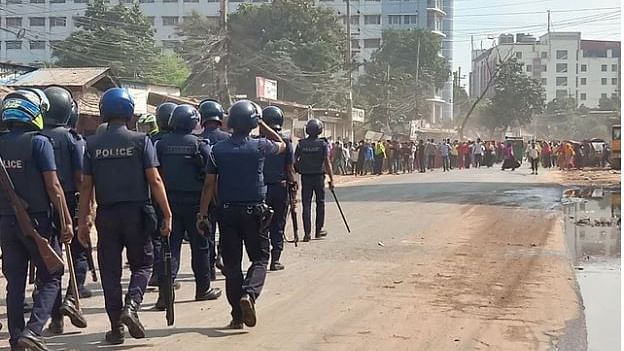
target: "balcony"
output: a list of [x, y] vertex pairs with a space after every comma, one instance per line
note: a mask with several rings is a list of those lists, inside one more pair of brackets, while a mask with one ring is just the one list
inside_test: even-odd
[[442, 16], [446, 16], [447, 15], [445, 11], [443, 10], [442, 9], [442, 5], [440, 0], [428, 0], [427, 3], [427, 11], [429, 11], [437, 14]]

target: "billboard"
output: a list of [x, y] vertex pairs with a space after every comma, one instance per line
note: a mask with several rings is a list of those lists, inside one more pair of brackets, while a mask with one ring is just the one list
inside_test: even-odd
[[271, 100], [277, 100], [277, 81], [261, 77], [256, 77], [256, 98], [263, 98]]
[[354, 122], [358, 122], [363, 123], [365, 118], [365, 111], [362, 109], [357, 108], [353, 108], [352, 111], [352, 119]]

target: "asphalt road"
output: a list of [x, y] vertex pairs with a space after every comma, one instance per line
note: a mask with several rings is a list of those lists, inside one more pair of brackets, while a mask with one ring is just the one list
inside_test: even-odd
[[[66, 334], [47, 339], [50, 348], [70, 350], [180, 349], [259, 350], [584, 350], [586, 337], [577, 286], [565, 246], [558, 205], [562, 189], [550, 182], [550, 175], [530, 176], [527, 169], [503, 172], [498, 169], [472, 170], [375, 177], [344, 181], [336, 190], [352, 230], [348, 235], [334, 203], [327, 203], [327, 239], [298, 244], [298, 249], [289, 243], [283, 255], [286, 271], [269, 273], [265, 288], [257, 304], [258, 326], [240, 331], [230, 331], [223, 328], [229, 321], [229, 309], [225, 298], [210, 302], [195, 302], [188, 246], [184, 247], [185, 257], [180, 275], [182, 287], [177, 293], [176, 326], [167, 328], [164, 313], [143, 311], [140, 316], [148, 330], [146, 339], [134, 340], [128, 336], [125, 345], [113, 347], [101, 343], [108, 326], [99, 285], [91, 284], [97, 296], [83, 301], [90, 328], [79, 330], [66, 324]], [[156, 302], [157, 292], [148, 292], [145, 298], [144, 311]], [[0, 333], [1, 346], [7, 346], [6, 326]], [[224, 288], [223, 276], [218, 276], [217, 287]], [[5, 309], [2, 305], [0, 318], [5, 319]]]

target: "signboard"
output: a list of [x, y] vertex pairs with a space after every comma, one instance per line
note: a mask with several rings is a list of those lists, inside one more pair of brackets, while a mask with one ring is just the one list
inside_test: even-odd
[[277, 81], [261, 77], [256, 77], [256, 98], [263, 98], [271, 100], [277, 100]]
[[364, 123], [365, 115], [365, 111], [362, 109], [357, 108], [353, 108], [352, 111], [352, 118], [353, 122], [357, 122]]
[[367, 131], [365, 134], [365, 140], [376, 141], [378, 141], [382, 139], [384, 134], [380, 132], [371, 131]]
[[419, 124], [420, 124], [419, 121], [413, 120], [409, 122], [409, 139], [413, 141], [416, 141], [417, 139], [417, 135]]

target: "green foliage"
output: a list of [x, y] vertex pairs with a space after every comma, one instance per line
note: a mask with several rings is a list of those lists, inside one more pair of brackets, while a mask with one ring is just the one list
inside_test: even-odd
[[127, 7], [121, 4], [110, 7], [105, 4], [104, 0], [94, 0], [88, 7], [84, 15], [76, 21], [77, 30], [53, 48], [53, 56], [57, 59], [56, 64], [64, 67], [77, 66], [110, 66], [115, 74], [122, 78], [138, 78], [153, 75], [150, 71], [154, 69], [159, 51], [155, 46], [154, 31], [137, 4]]
[[530, 123], [534, 115], [542, 113], [544, 109], [544, 90], [540, 82], [527, 76], [523, 71], [522, 64], [517, 62], [514, 58], [499, 64], [497, 68], [499, 72], [494, 87], [495, 95], [490, 101], [484, 109], [482, 119], [486, 126], [492, 130], [499, 130], [503, 131], [510, 127], [526, 125]]
[[621, 100], [619, 96], [609, 98], [605, 97], [601, 97], [599, 101], [599, 105], [598, 109], [602, 111], [620, 111], [621, 107]]
[[453, 90], [453, 116], [454, 116], [453, 120], [456, 122], [461, 122], [461, 118], [466, 115], [473, 101], [469, 98], [468, 94], [464, 88], [454, 85]]
[[372, 56], [371, 61], [365, 64], [365, 74], [359, 78], [356, 97], [356, 102], [367, 109], [368, 123], [373, 129], [380, 130], [389, 128], [393, 130], [401, 130], [408, 121], [423, 118], [430, 114], [431, 103], [425, 100], [431, 98], [435, 88], [441, 88], [450, 76], [450, 69], [448, 61], [439, 55], [441, 44], [439, 37], [427, 31], [421, 30], [387, 30], [382, 34], [383, 43], [381, 48]]
[[[211, 23], [196, 15], [179, 27], [179, 33], [185, 37], [181, 53], [183, 57], [189, 64], [192, 74], [186, 89], [189, 93], [209, 95], [220, 87], [200, 82], [214, 82], [216, 73], [226, 59], [229, 63], [229, 76], [233, 94], [245, 94], [255, 97], [255, 76], [278, 80], [278, 95], [280, 99], [308, 103], [318, 103], [331, 106], [341, 106], [345, 90], [346, 82], [341, 72], [344, 62], [345, 35], [335, 16], [331, 10], [316, 6], [312, 0], [281, 0], [259, 5], [245, 3], [240, 5], [238, 10], [230, 16], [228, 33], [222, 33]], [[230, 53], [229, 57], [224, 57], [226, 45], [229, 45]], [[220, 63], [214, 60], [218, 55]]]
[[180, 88], [183, 87], [186, 81], [189, 76], [190, 72], [184, 60], [176, 54], [164, 54], [159, 57], [153, 69], [147, 77], [150, 82], [157, 84], [176, 86]]
[[577, 110], [577, 106], [576, 99], [569, 97], [563, 98], [556, 98], [551, 101], [547, 103], [546, 107], [545, 112], [551, 114], [557, 114], [568, 113], [573, 112]]

